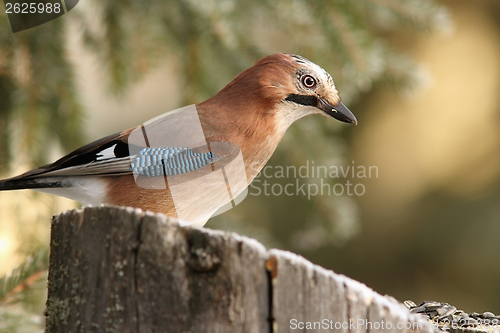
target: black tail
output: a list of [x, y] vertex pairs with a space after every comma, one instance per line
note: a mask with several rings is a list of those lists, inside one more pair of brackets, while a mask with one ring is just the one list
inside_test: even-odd
[[41, 179], [31, 178], [20, 178], [16, 179], [10, 178], [11, 179], [0, 180], [0, 191], [11, 190], [30, 189], [53, 188], [64, 187], [63, 183], [59, 180], [55, 179], [51, 180], [47, 178]]

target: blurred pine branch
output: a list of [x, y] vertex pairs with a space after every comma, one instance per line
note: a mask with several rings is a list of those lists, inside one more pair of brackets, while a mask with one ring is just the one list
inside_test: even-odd
[[22, 332], [43, 332], [43, 318], [41, 313], [38, 313], [41, 302], [45, 302], [46, 292], [46, 282], [49, 259], [49, 253], [48, 248], [42, 248], [35, 252], [34, 256], [30, 256], [10, 273], [0, 277], [0, 333], [7, 332], [11, 333]]
[[8, 17], [4, 14], [0, 19], [0, 101], [0, 125], [2, 125], [2, 141], [0, 145], [0, 171], [5, 172], [8, 168], [12, 152], [20, 152], [24, 155], [28, 156], [33, 164], [39, 164], [46, 163], [46, 153], [48, 145], [53, 141], [59, 143], [65, 151], [71, 150], [84, 142], [80, 124], [82, 109], [77, 101], [74, 85], [73, 70], [66, 56], [66, 37], [63, 20], [56, 20], [29, 30], [14, 34], [10, 30], [8, 22], [3, 21]]
[[36, 281], [44, 278], [48, 269], [49, 259], [49, 252], [47, 247], [39, 250], [32, 256], [30, 256], [10, 273], [0, 277], [0, 305], [10, 304], [24, 301], [29, 294], [29, 291]]
[[[396, 81], [400, 85], [411, 85], [415, 83], [415, 65], [406, 57], [394, 51], [381, 37], [381, 32], [399, 29], [403, 24], [412, 27], [419, 31], [445, 30], [449, 25], [448, 11], [431, 0], [375, 0], [343, 1], [268, 0], [252, 1], [211, 0], [182, 0], [170, 1], [167, 6], [163, 1], [155, 0], [147, 3], [113, 0], [107, 1], [93, 0], [99, 11], [80, 13], [79, 17], [86, 44], [99, 54], [109, 73], [112, 91], [119, 92], [151, 70], [167, 55], [173, 55], [181, 65], [178, 76], [183, 78], [183, 104], [198, 102], [215, 93], [238, 72], [252, 65], [255, 60], [270, 53], [282, 51], [299, 53], [322, 65], [333, 74], [344, 95], [351, 98], [360, 92], [368, 90], [375, 82], [385, 79]], [[99, 13], [99, 19], [102, 29], [96, 29], [88, 22], [95, 22], [95, 13]]]

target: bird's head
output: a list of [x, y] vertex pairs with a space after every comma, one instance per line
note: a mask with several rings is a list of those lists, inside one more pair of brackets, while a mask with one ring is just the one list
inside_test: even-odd
[[256, 62], [254, 66], [241, 73], [215, 96], [199, 106], [203, 108], [204, 104], [211, 103], [219, 114], [224, 113], [228, 115], [227, 119], [245, 124], [249, 131], [254, 131], [255, 128], [266, 128], [270, 125], [269, 117], [274, 118], [273, 124], [282, 130], [278, 133], [283, 133], [296, 120], [311, 114], [320, 114], [330, 116], [342, 122], [357, 124], [357, 119], [341, 101], [339, 94], [330, 75], [324, 69], [307, 59], [297, 55], [278, 53], [263, 58]]
[[276, 54], [265, 57], [257, 62], [254, 68], [260, 68], [259, 83], [263, 95], [274, 100], [281, 118], [288, 123], [310, 114], [319, 114], [328, 115], [342, 122], [357, 124], [357, 119], [352, 113], [341, 101], [339, 94], [331, 77], [323, 68], [301, 56], [288, 54]]

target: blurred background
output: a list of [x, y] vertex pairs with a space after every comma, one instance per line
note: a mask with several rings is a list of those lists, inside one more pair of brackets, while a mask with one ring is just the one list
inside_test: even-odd
[[[0, 13], [0, 175], [4, 178], [54, 160], [85, 143], [142, 123], [156, 115], [209, 98], [260, 57], [277, 52], [297, 53], [308, 58], [330, 72], [344, 101], [359, 119], [359, 126], [349, 126], [321, 116], [302, 119], [291, 127], [269, 164], [275, 169], [288, 166], [375, 167], [378, 173], [319, 178], [259, 178], [239, 206], [210, 220], [205, 227], [234, 231], [257, 239], [265, 245], [293, 251], [322, 266], [361, 281], [378, 292], [418, 303], [424, 300], [445, 301], [467, 312], [500, 311], [500, 71], [500, 3], [496, 0], [369, 0], [349, 1], [261, 0], [257, 1], [207, 0], [134, 1], [96, 0], [79, 3], [70, 13], [43, 25], [13, 35], [6, 13]], [[45, 295], [45, 270], [51, 215], [79, 206], [73, 201], [28, 191], [0, 192], [0, 276], [24, 264], [27, 277], [0, 289], [0, 331], [16, 332], [41, 330]], [[271, 184], [347, 184], [362, 184], [363, 195], [256, 195], [264, 180]]]

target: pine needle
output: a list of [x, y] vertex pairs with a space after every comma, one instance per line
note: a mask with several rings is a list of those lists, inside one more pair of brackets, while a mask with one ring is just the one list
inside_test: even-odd
[[0, 278], [0, 304], [12, 303], [22, 301], [24, 292], [32, 288], [35, 282], [36, 282], [45, 276], [48, 268], [49, 260], [49, 252], [48, 248], [43, 248], [38, 250], [35, 255], [29, 257], [9, 274], [7, 274]]

